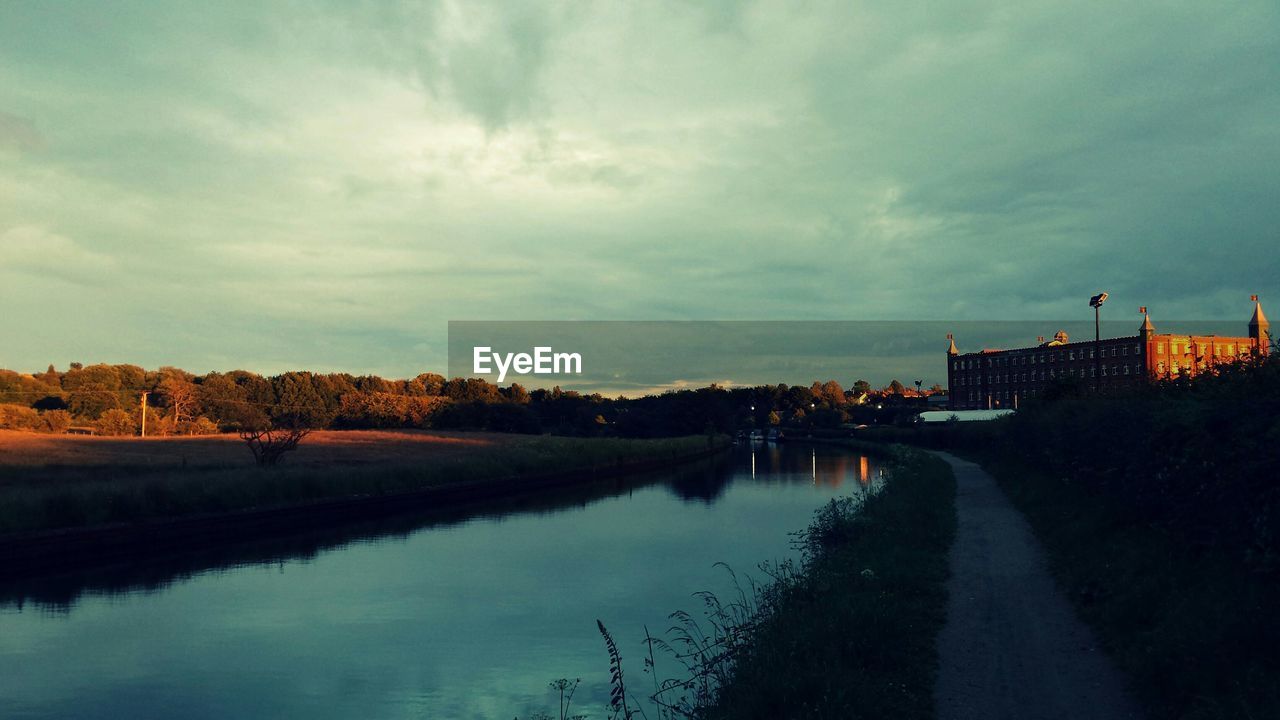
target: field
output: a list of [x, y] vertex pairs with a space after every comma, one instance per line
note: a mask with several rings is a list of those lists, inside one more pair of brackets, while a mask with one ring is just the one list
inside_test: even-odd
[[187, 515], [282, 507], [330, 499], [386, 495], [460, 483], [490, 483], [572, 472], [617, 473], [635, 465], [674, 462], [709, 449], [723, 441], [703, 436], [647, 440], [409, 431], [318, 431], [310, 435], [276, 467], [257, 467], [244, 442], [236, 435], [144, 439], [41, 435], [0, 430], [0, 537], [4, 533], [134, 522]]
[[[216, 467], [253, 466], [253, 459], [244, 442], [235, 434], [149, 438], [129, 438], [69, 435], [53, 435], [0, 430], [0, 466], [169, 466]], [[397, 463], [453, 459], [496, 448], [530, 443], [542, 439], [534, 436], [409, 430], [325, 431], [311, 433], [284, 462], [291, 466], [329, 467], [335, 465], [360, 465], [383, 462]]]

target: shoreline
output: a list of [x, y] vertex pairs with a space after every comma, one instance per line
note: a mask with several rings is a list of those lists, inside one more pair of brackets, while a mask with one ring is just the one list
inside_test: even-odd
[[254, 535], [267, 536], [318, 527], [333, 521], [364, 520], [424, 509], [438, 509], [510, 498], [674, 467], [719, 455], [733, 446], [728, 443], [717, 443], [704, 449], [671, 457], [648, 458], [613, 464], [460, 481], [380, 494], [350, 495], [302, 502], [217, 512], [198, 513], [134, 522], [16, 532], [0, 535], [0, 581], [10, 581], [109, 563], [161, 544], [168, 551], [194, 548], [227, 540], [243, 541]]

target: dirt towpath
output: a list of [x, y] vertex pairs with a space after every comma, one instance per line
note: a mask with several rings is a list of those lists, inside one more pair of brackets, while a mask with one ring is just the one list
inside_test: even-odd
[[1044, 553], [1023, 516], [1015, 509], [991, 476], [975, 464], [939, 452], [952, 466], [957, 480], [958, 532], [950, 554], [948, 616], [939, 640], [940, 668], [936, 699], [939, 720], [1084, 720], [1130, 719], [1142, 717], [1125, 687], [1125, 679], [1098, 646], [1091, 631], [1080, 621], [1050, 575]]

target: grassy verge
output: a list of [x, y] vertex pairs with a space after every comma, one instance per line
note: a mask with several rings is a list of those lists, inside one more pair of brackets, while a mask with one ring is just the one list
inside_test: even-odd
[[1151, 717], [1193, 719], [1280, 718], [1280, 625], [1275, 616], [1280, 604], [1280, 587], [1242, 561], [1239, 554], [1208, 546], [1198, 547], [1156, 525], [1134, 521], [1133, 514], [1108, 494], [1090, 493], [1046, 470], [998, 453], [977, 457], [1028, 519], [1050, 556], [1053, 571], [1084, 620], [1093, 627], [1118, 665], [1130, 675], [1135, 690]]
[[955, 478], [946, 462], [918, 450], [894, 448], [894, 466], [884, 490], [861, 505], [836, 501], [822, 510], [800, 538], [805, 557], [798, 572], [764, 589], [757, 617], [711, 701], [695, 715], [710, 718], [928, 718], [933, 716], [933, 691], [937, 670], [935, 639], [945, 620], [947, 555], [955, 533]]
[[725, 443], [725, 439], [697, 436], [654, 440], [600, 439], [545, 437], [491, 446], [461, 457], [453, 456], [434, 462], [372, 464], [358, 467], [198, 468], [191, 469], [117, 466], [0, 467], [0, 533], [97, 525], [305, 503], [325, 499], [386, 494], [448, 484], [588, 469], [605, 469], [636, 462], [674, 460]]

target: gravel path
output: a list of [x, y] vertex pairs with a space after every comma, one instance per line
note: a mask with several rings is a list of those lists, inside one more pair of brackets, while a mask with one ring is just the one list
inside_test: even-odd
[[936, 698], [939, 720], [979, 719], [1105, 720], [1141, 717], [1125, 686], [1125, 679], [1099, 648], [1090, 630], [1080, 621], [1050, 575], [1045, 556], [1023, 516], [1011, 504], [992, 477], [975, 464], [939, 452], [952, 466], [957, 480], [958, 533], [951, 551], [947, 622], [939, 638], [940, 670]]

